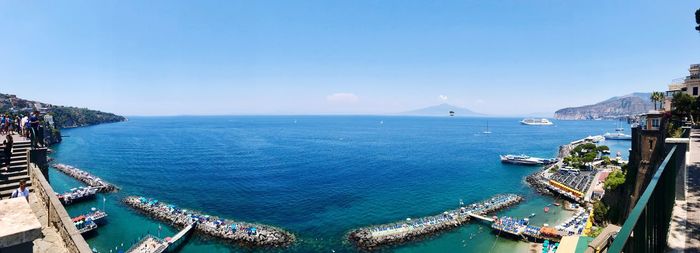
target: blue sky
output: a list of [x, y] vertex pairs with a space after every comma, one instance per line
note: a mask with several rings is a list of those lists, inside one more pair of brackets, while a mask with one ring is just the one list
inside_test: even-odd
[[551, 112], [559, 108], [593, 103], [614, 96], [639, 91], [665, 90], [668, 81], [685, 75], [689, 64], [700, 62], [700, 34], [694, 30], [694, 11], [700, 7], [697, 1], [372, 1], [119, 1], [0, 1], [0, 92], [51, 103], [93, 108], [128, 115], [227, 114], [366, 114], [399, 112], [446, 102], [487, 114], [506, 115]]

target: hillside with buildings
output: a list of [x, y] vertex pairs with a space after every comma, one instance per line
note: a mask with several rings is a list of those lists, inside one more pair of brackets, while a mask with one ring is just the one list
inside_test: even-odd
[[595, 104], [575, 107], [564, 108], [556, 111], [554, 115], [555, 119], [568, 120], [584, 120], [607, 119], [615, 119], [648, 112], [649, 110], [653, 110], [654, 106], [650, 98], [651, 93], [633, 93], [627, 95], [615, 97], [606, 100]]
[[35, 101], [20, 98], [15, 95], [5, 94], [0, 93], [0, 112], [5, 113], [28, 114], [36, 109], [44, 113], [52, 114], [54, 123], [57, 128], [69, 128], [116, 122], [125, 121], [125, 117], [113, 114], [90, 109], [65, 106], [61, 106]]

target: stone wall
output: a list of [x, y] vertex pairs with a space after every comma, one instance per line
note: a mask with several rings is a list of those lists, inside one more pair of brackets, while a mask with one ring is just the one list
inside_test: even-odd
[[44, 204], [48, 214], [47, 217], [48, 223], [57, 230], [69, 252], [74, 253], [91, 253], [92, 251], [87, 243], [78, 231], [67, 212], [59, 200], [48, 182], [37, 165], [30, 163], [28, 169], [34, 192], [34, 196], [38, 198]]

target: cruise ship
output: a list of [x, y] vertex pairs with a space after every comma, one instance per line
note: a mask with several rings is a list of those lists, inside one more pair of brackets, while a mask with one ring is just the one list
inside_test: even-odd
[[556, 162], [556, 159], [548, 159], [542, 158], [532, 157], [525, 155], [501, 155], [500, 158], [502, 163], [507, 163], [525, 165], [541, 165], [550, 164]]
[[524, 125], [538, 125], [542, 126], [547, 125], [553, 125], [553, 123], [547, 119], [545, 118], [538, 119], [534, 118], [529, 118], [527, 119], [523, 119], [523, 120], [519, 122]]

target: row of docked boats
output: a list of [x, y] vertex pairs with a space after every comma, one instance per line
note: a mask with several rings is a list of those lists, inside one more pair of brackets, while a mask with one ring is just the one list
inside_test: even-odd
[[73, 188], [68, 192], [61, 194], [56, 194], [61, 203], [65, 206], [71, 205], [71, 204], [87, 200], [94, 199], [99, 189], [95, 187], [79, 187], [77, 188]]
[[558, 162], [556, 158], [544, 158], [532, 157], [522, 154], [524, 155], [513, 155], [507, 154], [509, 155], [501, 155], [500, 158], [502, 163], [508, 163], [522, 165], [546, 165]]
[[84, 235], [94, 231], [98, 228], [98, 225], [104, 225], [107, 215], [104, 211], [101, 211], [93, 207], [90, 212], [76, 217], [72, 218], [74, 224], [80, 233]]

